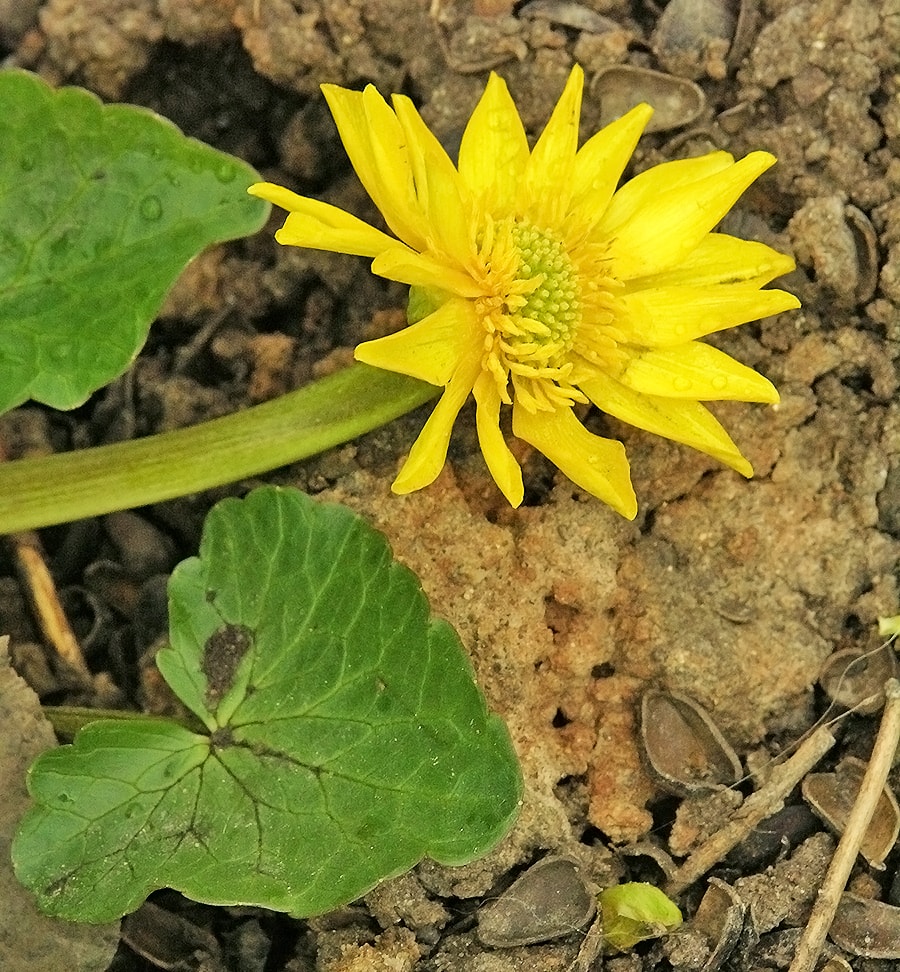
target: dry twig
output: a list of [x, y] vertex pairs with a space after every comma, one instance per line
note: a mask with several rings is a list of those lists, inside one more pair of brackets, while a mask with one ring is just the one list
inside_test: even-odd
[[37, 534], [32, 532], [12, 534], [7, 538], [22, 585], [27, 594], [43, 637], [64, 664], [64, 675], [75, 679], [80, 687], [91, 686], [92, 679], [79, 644], [71, 627], [59, 599], [54, 581], [47, 566]]
[[725, 855], [750, 834], [763, 820], [782, 809], [785, 799], [799, 782], [835, 744], [835, 739], [827, 727], [821, 726], [809, 736], [789, 759], [773, 769], [769, 781], [748, 797], [726, 825], [697, 848], [674, 873], [664, 889], [671, 898], [677, 896], [723, 859]]
[[[58, 597], [56, 586], [47, 566], [39, 536], [36, 532], [29, 531], [7, 535], [5, 539], [13, 558], [16, 569], [43, 637], [64, 664], [64, 675], [81, 687], [86, 688], [92, 684], [92, 678], [81, 649]], [[4, 443], [0, 440], [0, 463], [9, 459]], [[42, 454], [32, 450], [29, 454]]]
[[863, 781], [803, 934], [789, 972], [810, 972], [814, 969], [871, 819], [886, 782], [900, 738], [900, 682], [896, 679], [889, 679], [885, 686], [886, 702], [879, 730]]

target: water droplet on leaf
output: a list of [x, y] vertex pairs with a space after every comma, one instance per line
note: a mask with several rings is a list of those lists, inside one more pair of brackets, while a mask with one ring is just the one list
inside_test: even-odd
[[66, 229], [54, 240], [49, 245], [49, 251], [54, 260], [66, 258], [72, 247], [72, 230]]
[[71, 357], [75, 346], [70, 342], [61, 341], [52, 345], [49, 350], [49, 355], [52, 361], [59, 363], [65, 362]]
[[231, 182], [235, 179], [237, 172], [236, 168], [232, 163], [224, 162], [216, 169], [216, 176], [219, 181], [223, 183], [227, 183]]
[[141, 202], [139, 207], [140, 215], [145, 219], [149, 221], [156, 221], [162, 216], [162, 205], [160, 199], [154, 195], [147, 195]]

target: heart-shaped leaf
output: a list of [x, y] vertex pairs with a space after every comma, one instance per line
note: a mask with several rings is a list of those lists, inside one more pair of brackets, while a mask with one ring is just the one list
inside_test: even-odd
[[269, 206], [247, 195], [246, 188], [259, 177], [248, 165], [182, 134], [174, 125], [150, 111], [126, 105], [104, 105], [93, 95], [79, 88], [52, 89], [27, 71], [0, 71], [0, 413], [30, 398], [61, 409], [79, 406], [89, 394], [121, 373], [139, 350], [169, 288], [192, 257], [209, 244], [254, 233], [265, 220]]
[[510, 828], [521, 792], [520, 772], [504, 724], [488, 713], [456, 634], [447, 623], [433, 619], [415, 575], [394, 560], [383, 536], [345, 508], [318, 503], [298, 492], [267, 487], [215, 507], [207, 519], [199, 557], [180, 564], [170, 582], [171, 646], [158, 655], [158, 666], [169, 684], [207, 729], [198, 733], [164, 719], [93, 723], [78, 735], [74, 744], [40, 756], [28, 778], [35, 804], [23, 820], [12, 851], [18, 876], [51, 914], [77, 920], [106, 921], [135, 908], [151, 890], [168, 885], [204, 902], [256, 904], [301, 915], [320, 913], [359, 896], [382, 879], [408, 869], [425, 855], [448, 865], [468, 861], [489, 849]]

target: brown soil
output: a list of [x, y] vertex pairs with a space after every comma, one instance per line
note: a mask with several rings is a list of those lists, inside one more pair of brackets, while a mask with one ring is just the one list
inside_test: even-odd
[[[418, 573], [436, 611], [457, 626], [491, 706], [506, 719], [522, 761], [527, 793], [516, 830], [489, 858], [456, 870], [425, 864], [337, 914], [301, 923], [255, 911], [197, 908], [165, 893], [153, 899], [181, 921], [175, 933], [148, 909], [144, 931], [151, 943], [200, 928], [215, 944], [186, 945], [177, 965], [155, 966], [123, 944], [111, 967], [122, 972], [158, 967], [246, 972], [387, 970], [502, 972], [568, 969], [584, 932], [546, 944], [494, 950], [478, 943], [472, 915], [529, 863], [548, 851], [576, 857], [589, 880], [659, 879], [646, 858], [623, 857], [618, 848], [648, 839], [665, 848], [678, 801], [666, 796], [642, 764], [636, 723], [641, 696], [651, 686], [690, 696], [707, 709], [748, 768], [758, 770], [801, 738], [824, 709], [814, 687], [823, 659], [839, 648], [874, 648], [877, 616], [900, 612], [900, 412], [897, 397], [900, 344], [900, 8], [894, 0], [763, 0], [754, 20], [749, 1], [735, 41], [729, 0], [672, 1], [665, 33], [655, 4], [617, 0], [165, 0], [0, 0], [0, 49], [54, 83], [81, 83], [105, 98], [149, 105], [195, 136], [243, 157], [271, 179], [378, 220], [344, 158], [317, 87], [322, 81], [408, 92], [446, 145], [454, 144], [491, 68], [503, 74], [532, 133], [544, 123], [574, 59], [583, 63], [590, 81], [614, 63], [666, 68], [696, 79], [706, 102], [695, 119], [644, 138], [633, 167], [716, 149], [772, 151], [780, 160], [728, 218], [727, 229], [795, 254], [799, 268], [783, 283], [803, 300], [804, 309], [721, 335], [715, 343], [772, 378], [783, 396], [778, 408], [733, 404], [715, 409], [758, 472], [750, 483], [701, 455], [591, 413], [587, 425], [626, 442], [641, 512], [631, 525], [571, 485], [537, 454], [523, 454], [527, 501], [517, 512], [505, 507], [483, 466], [468, 413], [458, 423], [447, 468], [433, 487], [405, 498], [391, 496], [388, 483], [426, 416], [427, 408], [348, 446], [270, 477], [348, 504], [385, 531], [398, 557]], [[184, 273], [135, 368], [71, 417], [25, 408], [8, 425], [61, 449], [177, 427], [274, 396], [346, 358], [354, 343], [385, 330], [403, 303], [403, 291], [372, 277], [361, 259], [277, 247], [274, 218], [262, 235], [206, 252]], [[57, 581], [80, 611], [76, 624], [104, 621], [87, 650], [105, 701], [164, 706], [145, 654], [162, 628], [160, 580], [179, 558], [194, 553], [204, 513], [215, 499], [247, 488], [240, 485], [116, 518], [44, 532]], [[784, 844], [763, 860], [738, 859], [720, 872], [726, 880], [765, 871], [770, 881], [745, 891], [765, 917], [735, 968], [785, 968], [833, 845], [826, 837], [786, 828]], [[38, 640], [12, 577], [0, 577], [0, 612], [16, 666], [44, 699], [70, 700], [31, 644]], [[657, 942], [605, 963], [609, 970], [702, 969], [696, 949]], [[858, 866], [857, 884], [897, 905], [896, 852], [883, 874]], [[866, 757], [878, 718], [854, 717], [840, 748]], [[583, 131], [596, 129], [602, 108], [587, 94]], [[700, 895], [689, 891], [680, 902], [690, 916]], [[888, 968], [869, 959], [852, 958], [856, 969]], [[765, 869], [793, 853], [794, 868]], [[54, 972], [58, 958], [26, 967]]]

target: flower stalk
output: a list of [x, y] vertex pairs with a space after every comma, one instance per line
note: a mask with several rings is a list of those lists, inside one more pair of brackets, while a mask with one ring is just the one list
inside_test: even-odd
[[0, 533], [10, 533], [52, 525], [167, 500], [257, 475], [317, 454], [380, 427], [435, 397], [441, 390], [424, 382], [357, 363], [273, 400], [236, 413], [193, 426], [130, 441], [37, 458], [0, 463]]

